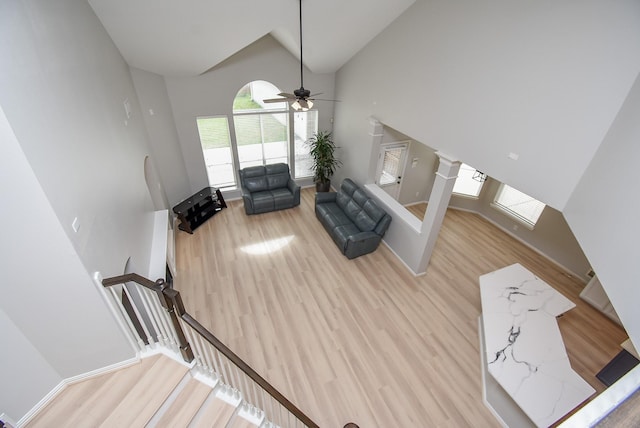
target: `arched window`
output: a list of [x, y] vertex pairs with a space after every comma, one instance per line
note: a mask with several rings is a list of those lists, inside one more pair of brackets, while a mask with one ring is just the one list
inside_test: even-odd
[[263, 165], [283, 162], [288, 164], [289, 142], [289, 117], [288, 106], [287, 102], [277, 103], [263, 103], [264, 99], [278, 98], [279, 89], [270, 83], [263, 81], [252, 81], [239, 90], [234, 100], [233, 107], [233, 119], [238, 150], [239, 169], [250, 166]]
[[233, 101], [233, 128], [236, 137], [232, 139], [227, 116], [197, 117], [197, 124], [210, 185], [215, 187], [230, 189], [236, 187], [235, 171], [250, 166], [271, 164], [283, 162], [289, 164], [293, 178], [304, 178], [312, 176], [309, 148], [305, 143], [317, 130], [318, 110], [311, 110], [304, 112], [291, 110], [287, 102], [266, 103], [262, 100], [277, 98], [281, 90], [269, 82], [259, 80], [248, 83], [238, 91]]

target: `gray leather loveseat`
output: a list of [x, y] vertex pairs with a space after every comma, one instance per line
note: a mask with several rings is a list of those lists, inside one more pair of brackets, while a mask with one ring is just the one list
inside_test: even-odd
[[291, 208], [300, 204], [300, 187], [290, 178], [289, 165], [282, 163], [260, 166], [249, 167], [239, 170], [240, 181], [245, 211], [247, 215], [263, 213], [282, 209]]
[[377, 206], [371, 198], [351, 180], [347, 178], [342, 183], [339, 192], [317, 193], [315, 201], [315, 212], [317, 217], [328, 232], [340, 250], [347, 258], [351, 259], [374, 251], [378, 246], [391, 221], [391, 216]]

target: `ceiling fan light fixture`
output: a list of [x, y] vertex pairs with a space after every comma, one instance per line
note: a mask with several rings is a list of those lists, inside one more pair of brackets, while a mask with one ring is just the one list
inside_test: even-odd
[[307, 111], [313, 107], [313, 103], [311, 100], [307, 100], [300, 98], [294, 101], [291, 105], [292, 108], [297, 111]]

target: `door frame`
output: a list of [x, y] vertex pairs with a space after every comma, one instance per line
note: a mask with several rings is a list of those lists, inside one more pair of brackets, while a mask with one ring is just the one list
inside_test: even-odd
[[380, 144], [380, 147], [378, 155], [378, 163], [376, 169], [375, 184], [386, 192], [385, 187], [389, 187], [380, 185], [380, 177], [382, 172], [384, 161], [384, 153], [391, 149], [401, 149], [401, 156], [399, 160], [398, 173], [398, 179], [395, 195], [388, 193], [396, 200], [398, 200], [400, 193], [405, 172], [411, 140], [404, 140], [402, 141], [398, 141]]

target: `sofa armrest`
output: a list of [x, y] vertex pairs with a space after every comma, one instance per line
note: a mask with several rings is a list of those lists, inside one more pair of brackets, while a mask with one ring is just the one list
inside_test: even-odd
[[244, 208], [247, 215], [255, 213], [255, 209], [253, 203], [253, 199], [250, 192], [244, 190], [243, 188], [242, 196]]
[[389, 214], [385, 214], [385, 216], [379, 221], [374, 230], [375, 233], [382, 237], [385, 233], [389, 226], [392, 219], [392, 218]]
[[287, 184], [287, 186], [289, 190], [293, 195], [293, 205], [296, 206], [300, 204], [300, 196], [301, 186], [298, 185], [294, 180], [290, 178]]
[[349, 237], [346, 243], [344, 254], [347, 258], [351, 259], [374, 251], [378, 246], [381, 241], [381, 236], [374, 232], [360, 232]]
[[333, 202], [337, 201], [336, 200], [337, 193], [335, 192], [317, 192], [315, 195], [315, 203], [316, 205], [324, 203]]

